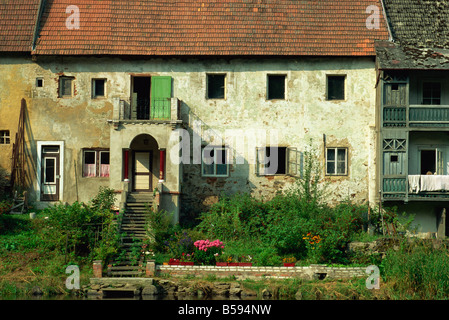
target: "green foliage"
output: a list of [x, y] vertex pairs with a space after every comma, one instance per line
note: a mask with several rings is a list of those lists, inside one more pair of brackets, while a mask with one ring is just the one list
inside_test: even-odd
[[179, 225], [173, 223], [172, 215], [164, 210], [152, 210], [151, 208], [147, 208], [148, 218], [146, 229], [149, 237], [148, 248], [149, 250], [154, 252], [165, 253], [170, 251], [170, 241], [173, 241], [173, 236], [174, 238], [176, 232], [180, 230]]
[[[304, 153], [304, 168], [303, 177], [290, 189], [265, 202], [256, 199], [248, 194], [236, 194], [232, 196], [224, 196], [207, 212], [201, 214], [196, 229], [204, 234], [209, 238], [218, 238], [228, 243], [245, 241], [249, 243], [258, 242], [261, 249], [259, 259], [272, 265], [274, 257], [279, 258], [285, 256], [293, 256], [299, 260], [306, 260], [316, 263], [347, 263], [346, 247], [348, 243], [362, 232], [363, 226], [368, 223], [367, 218], [368, 207], [347, 202], [343, 202], [333, 207], [325, 204], [325, 186], [320, 180], [321, 169], [317, 161], [317, 157], [311, 150]], [[312, 245], [307, 238], [308, 233], [320, 237], [320, 243]], [[251, 250], [256, 251], [256, 247], [252, 245]]]
[[449, 258], [447, 246], [441, 246], [437, 248], [431, 240], [416, 240], [411, 243], [404, 241], [398, 251], [390, 249], [382, 261], [380, 268], [384, 281], [388, 281], [394, 283], [394, 290], [402, 294], [399, 298], [428, 299], [447, 299], [449, 292]]
[[118, 241], [116, 218], [115, 213], [110, 209], [114, 202], [113, 189], [101, 188], [96, 197], [95, 196], [89, 204], [75, 202], [69, 206], [61, 203], [54, 205], [42, 211], [42, 215], [46, 216], [45, 222], [41, 231], [43, 236], [53, 248], [66, 254], [71, 253], [81, 256], [90, 256], [97, 259], [107, 260], [115, 251], [115, 248]]

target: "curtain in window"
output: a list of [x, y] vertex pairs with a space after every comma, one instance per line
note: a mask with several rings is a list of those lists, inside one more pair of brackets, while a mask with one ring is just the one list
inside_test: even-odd
[[96, 175], [96, 168], [95, 164], [84, 164], [83, 172], [83, 176], [86, 177], [95, 177]]
[[110, 165], [108, 164], [101, 164], [100, 167], [100, 177], [109, 177], [110, 167]]

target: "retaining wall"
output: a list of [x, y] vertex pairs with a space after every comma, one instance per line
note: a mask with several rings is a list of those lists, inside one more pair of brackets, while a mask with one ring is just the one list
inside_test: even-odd
[[366, 267], [330, 267], [323, 265], [316, 265], [288, 267], [234, 266], [198, 266], [164, 265], [152, 265], [150, 262], [147, 266], [147, 276], [152, 274], [157, 276], [168, 275], [176, 277], [187, 276], [199, 276], [197, 277], [212, 275], [218, 278], [225, 278], [234, 276], [236, 279], [255, 278], [299, 278], [308, 280], [319, 279], [346, 279], [356, 277], [367, 277]]

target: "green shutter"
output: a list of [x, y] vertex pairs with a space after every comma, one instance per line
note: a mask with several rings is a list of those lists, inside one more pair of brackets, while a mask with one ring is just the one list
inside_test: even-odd
[[171, 112], [171, 82], [172, 80], [170, 76], [156, 76], [151, 78], [151, 106], [150, 104], [151, 119], [156, 119], [169, 120]]

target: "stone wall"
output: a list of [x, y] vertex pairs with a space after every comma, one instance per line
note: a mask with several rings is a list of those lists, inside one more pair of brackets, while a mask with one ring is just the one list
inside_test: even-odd
[[367, 277], [366, 271], [366, 267], [331, 267], [323, 265], [298, 266], [292, 267], [246, 266], [187, 266], [165, 265], [155, 265], [155, 274], [159, 276], [168, 275], [175, 277], [193, 276], [200, 277], [214, 276], [217, 278], [228, 278], [234, 276], [237, 280], [251, 278], [255, 279], [260, 278], [298, 278], [306, 280], [343, 279], [347, 279], [355, 277]]

